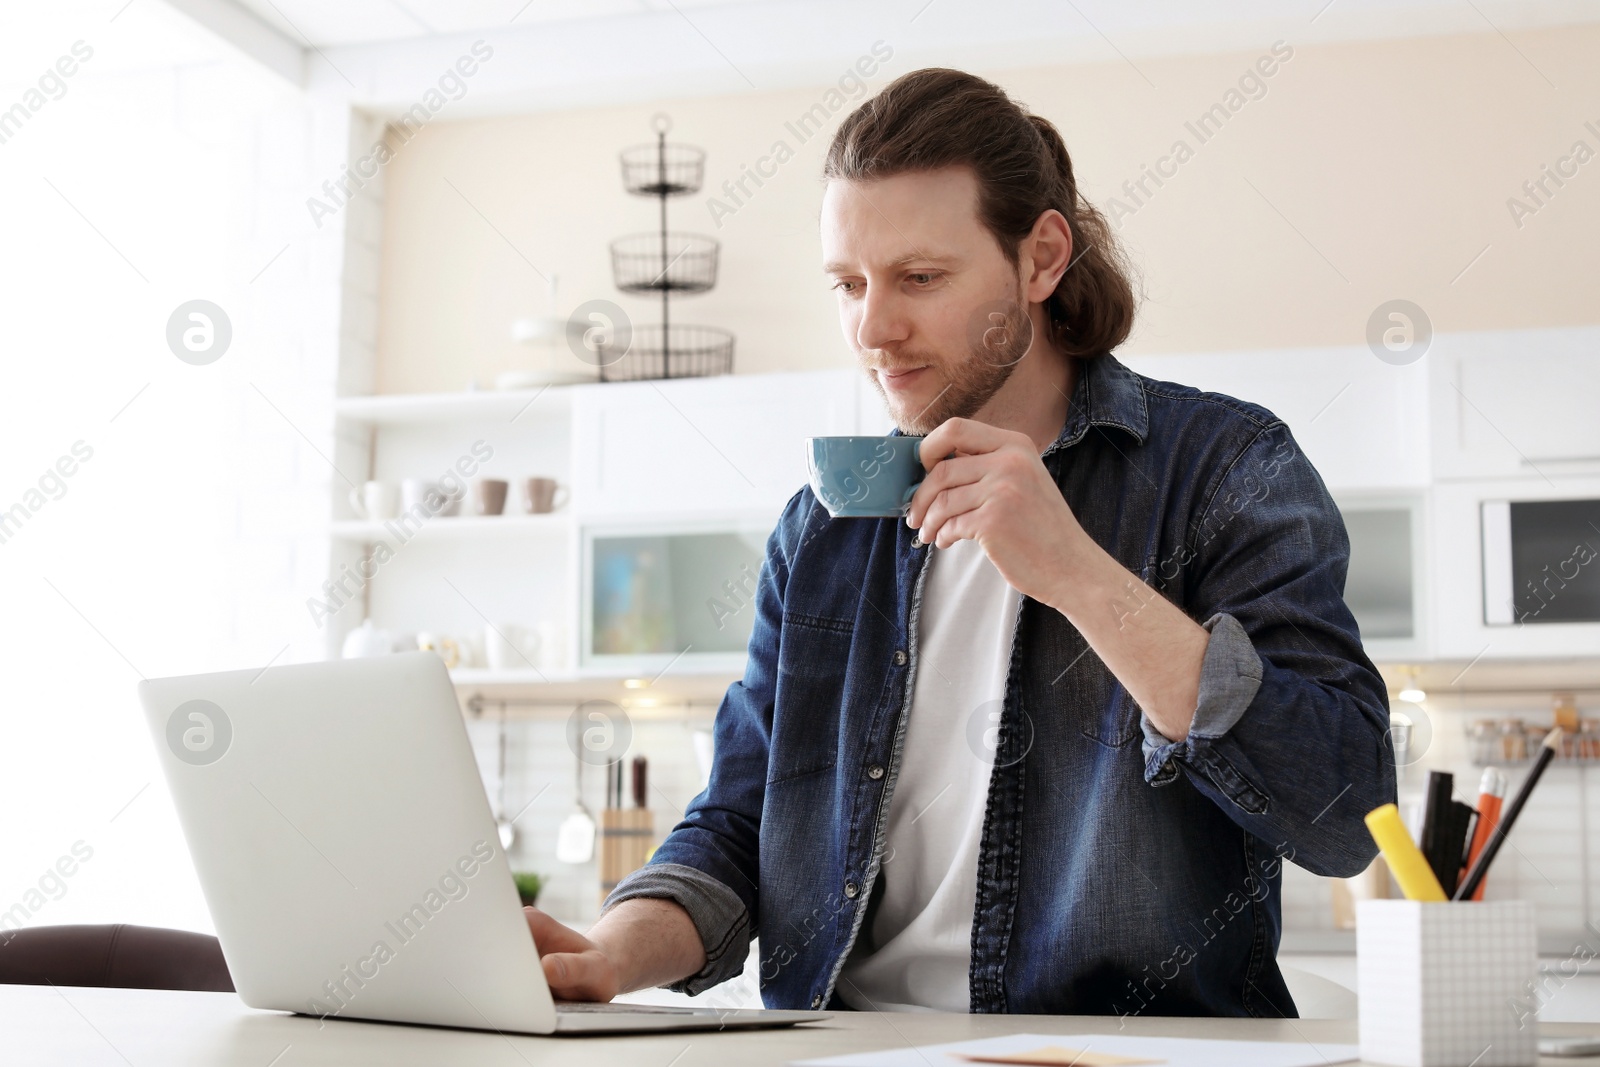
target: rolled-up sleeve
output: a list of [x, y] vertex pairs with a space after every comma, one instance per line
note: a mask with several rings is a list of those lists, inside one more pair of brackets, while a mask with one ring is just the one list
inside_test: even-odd
[[1153, 786], [1169, 786], [1182, 778], [1216, 803], [1236, 823], [1274, 845], [1287, 844], [1297, 864], [1320, 875], [1350, 876], [1365, 868], [1377, 851], [1362, 821], [1367, 812], [1396, 798], [1396, 775], [1388, 737], [1388, 700], [1385, 682], [1363, 650], [1356, 622], [1343, 598], [1350, 546], [1341, 515], [1320, 477], [1282, 422], [1263, 427], [1222, 475], [1193, 533], [1180, 604], [1210, 632], [1189, 734], [1173, 742], [1142, 715], [1144, 778]]
[[1173, 742], [1160, 733], [1146, 714], [1141, 716], [1146, 781], [1159, 786], [1175, 780], [1180, 772], [1174, 761], [1179, 752], [1195, 764], [1203, 764], [1212, 756], [1213, 742], [1231, 730], [1251, 704], [1262, 681], [1262, 661], [1239, 620], [1221, 612], [1201, 624], [1210, 634], [1202, 663], [1197, 704], [1185, 741]]
[[747, 947], [752, 935], [749, 914], [737, 893], [697, 868], [675, 863], [648, 864], [621, 880], [603, 904], [602, 914], [623, 901], [638, 898], [663, 898], [673, 900], [686, 911], [695, 925], [706, 954], [706, 962], [700, 971], [668, 986], [673, 991], [694, 995], [739, 975], [745, 966]]

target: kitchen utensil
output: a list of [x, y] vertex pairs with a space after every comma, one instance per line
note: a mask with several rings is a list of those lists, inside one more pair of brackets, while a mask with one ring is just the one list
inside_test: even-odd
[[582, 795], [583, 761], [580, 752], [575, 752], [576, 765], [575, 776], [575, 808], [563, 821], [558, 830], [556, 845], [556, 856], [558, 861], [569, 864], [585, 864], [593, 858], [596, 823], [583, 802]]
[[647, 806], [647, 776], [648, 772], [647, 759], [642, 756], [635, 756], [632, 761], [632, 795], [635, 808], [643, 808]]
[[350, 507], [359, 518], [373, 521], [393, 518], [397, 513], [398, 495], [396, 487], [392, 484], [378, 481], [367, 481], [361, 487], [351, 490], [349, 497]]
[[700, 774], [702, 790], [709, 785], [714, 753], [713, 734], [708, 730], [701, 729], [693, 732], [691, 739], [697, 768]]
[[502, 849], [509, 852], [515, 842], [517, 834], [514, 822], [508, 815], [506, 800], [507, 748], [507, 725], [505, 708], [502, 704], [498, 735], [498, 767], [499, 781], [496, 826]]

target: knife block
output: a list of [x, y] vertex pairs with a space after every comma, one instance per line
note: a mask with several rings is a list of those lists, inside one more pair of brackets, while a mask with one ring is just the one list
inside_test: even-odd
[[600, 813], [599, 845], [600, 899], [602, 903], [621, 880], [645, 864], [653, 850], [654, 832], [654, 812], [647, 808], [604, 809]]

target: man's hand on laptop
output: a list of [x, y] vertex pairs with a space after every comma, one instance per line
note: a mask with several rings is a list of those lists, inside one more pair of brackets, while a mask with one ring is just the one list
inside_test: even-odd
[[670, 899], [637, 898], [620, 903], [609, 910], [585, 936], [559, 922], [532, 905], [523, 909], [552, 995], [557, 1000], [608, 1001], [620, 993], [669, 983], [699, 972], [706, 960], [697, 929], [686, 911]]
[[617, 967], [596, 944], [574, 930], [560, 923], [535, 907], [526, 906], [524, 913], [541, 959], [542, 966], [553, 997], [558, 1000], [609, 1001], [621, 991]]

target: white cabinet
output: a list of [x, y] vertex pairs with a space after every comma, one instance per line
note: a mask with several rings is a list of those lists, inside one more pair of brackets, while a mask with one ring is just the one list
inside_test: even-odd
[[575, 506], [582, 516], [670, 516], [707, 513], [776, 513], [807, 480], [803, 441], [808, 436], [856, 434], [858, 399], [855, 370], [841, 370], [607, 384], [577, 387], [573, 400]]
[[1428, 439], [1428, 376], [1425, 362], [1399, 367], [1380, 361], [1364, 346], [1350, 347], [1119, 357], [1130, 368], [1149, 377], [1220, 393], [1263, 406], [1284, 420], [1330, 489], [1376, 489], [1426, 486], [1430, 479]]
[[1432, 365], [1433, 446], [1436, 477], [1443, 479], [1494, 478], [1556, 478], [1600, 474], [1600, 327], [1580, 327], [1438, 335], [1424, 362]]

